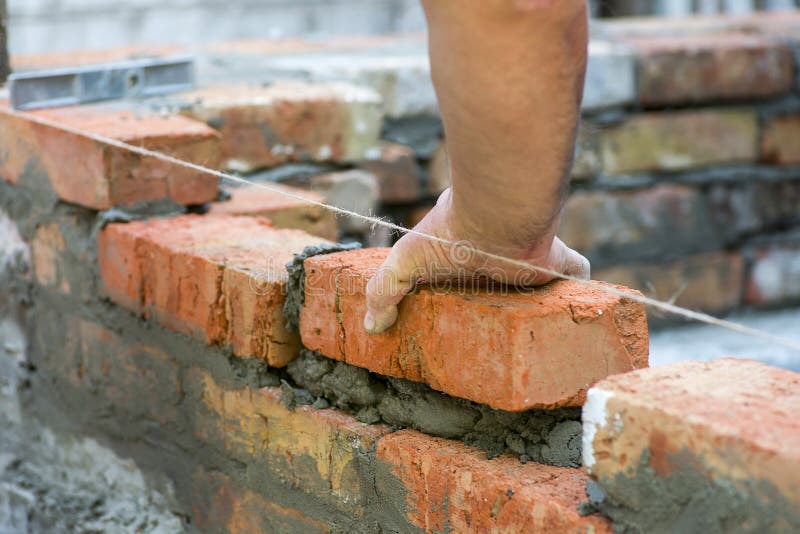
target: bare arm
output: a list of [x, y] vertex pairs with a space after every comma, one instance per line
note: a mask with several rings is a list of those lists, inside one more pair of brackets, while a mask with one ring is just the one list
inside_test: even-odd
[[[444, 192], [437, 205], [419, 226], [419, 230], [455, 241], [469, 240], [475, 247], [550, 268], [559, 272], [588, 277], [588, 262], [554, 237], [572, 157], [586, 62], [587, 29], [585, 0], [422, 0], [428, 22], [432, 74], [444, 123], [452, 177], [452, 188]], [[386, 262], [367, 286], [368, 313], [364, 323], [369, 331], [379, 332], [391, 325], [396, 317], [396, 305], [418, 278], [433, 280], [445, 276], [467, 276], [486, 270], [504, 283], [519, 282], [522, 273], [529, 284], [547, 283], [551, 278], [535, 272], [521, 273], [519, 268], [507, 265], [491, 265], [479, 258], [462, 265], [444, 247], [409, 234], [398, 241]]]

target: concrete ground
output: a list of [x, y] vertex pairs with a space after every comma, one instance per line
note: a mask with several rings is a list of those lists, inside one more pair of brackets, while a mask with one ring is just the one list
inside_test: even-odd
[[[651, 332], [650, 343], [650, 366], [658, 366], [689, 359], [705, 361], [727, 356], [736, 358], [753, 359], [772, 365], [800, 372], [800, 352], [787, 347], [771, 344], [767, 341], [733, 332], [716, 327], [692, 324], [686, 326]], [[738, 313], [727, 318], [732, 321], [790, 339], [800, 343], [800, 307], [777, 311], [755, 311]]]

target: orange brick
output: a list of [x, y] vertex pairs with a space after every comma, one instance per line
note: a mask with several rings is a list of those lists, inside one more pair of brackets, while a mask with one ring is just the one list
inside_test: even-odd
[[199, 467], [193, 475], [192, 522], [194, 527], [204, 532], [224, 532], [232, 534], [250, 534], [258, 532], [279, 532], [326, 533], [330, 531], [330, 526], [323, 522], [309, 517], [302, 511], [292, 508], [282, 506], [253, 491], [241, 486], [220, 472], [207, 472]]
[[791, 165], [800, 164], [800, 114], [794, 114], [770, 118], [762, 125], [761, 146], [761, 158], [764, 162], [783, 165]]
[[[754, 509], [769, 516], [773, 529], [752, 531], [793, 532], [800, 526], [800, 443], [800, 375], [752, 361], [724, 359], [706, 363], [690, 361], [611, 377], [599, 383], [591, 390], [583, 410], [584, 427], [583, 464], [608, 495], [644, 514], [663, 513], [656, 490], [653, 499], [625, 498], [632, 480], [643, 474], [664, 481], [677, 471], [687, 469], [706, 478], [710, 487], [719, 486], [730, 499], [736, 492], [743, 500], [733, 501], [740, 510], [737, 523], [754, 528]], [[662, 531], [691, 530], [685, 523], [662, 524]]]
[[455, 441], [432, 437], [415, 431], [403, 430], [383, 437], [378, 441], [377, 455], [401, 481], [407, 492], [407, 513], [410, 521], [427, 532], [443, 532], [451, 529], [455, 532], [506, 532], [611, 533], [610, 522], [598, 516], [582, 517], [577, 510], [578, 504], [585, 499], [585, 476], [577, 469], [556, 467], [533, 463], [521, 464], [518, 459], [508, 456], [487, 460], [485, 453]]
[[282, 313], [286, 275], [285, 264], [306, 246], [327, 241], [298, 230], [276, 229], [265, 219], [251, 217], [186, 215], [172, 218], [108, 225], [99, 235], [98, 254], [105, 293], [115, 302], [137, 313], [152, 317], [168, 328], [199, 338], [210, 344], [231, 345], [235, 355], [265, 359], [270, 365], [282, 366], [295, 357], [299, 348], [299, 339], [285, 330]]
[[367, 281], [386, 256], [388, 249], [366, 249], [313, 257], [306, 261], [305, 303], [301, 313], [301, 334], [304, 345], [325, 355], [378, 373], [427, 383], [433, 388], [451, 395], [507, 410], [581, 405], [587, 389], [599, 379], [647, 365], [647, 326], [643, 306], [574, 283], [560, 282], [529, 292], [489, 290], [474, 287], [444, 292], [422, 287], [402, 301], [396, 324], [382, 334], [372, 335], [363, 330], [364, 290]]
[[[335, 241], [338, 236], [337, 224], [335, 214], [321, 207], [256, 186], [233, 188], [229, 190], [230, 199], [226, 201], [216, 202], [211, 205], [209, 213], [215, 214], [263, 216], [268, 218], [276, 228], [290, 228], [303, 230], [311, 234]], [[324, 202], [324, 197], [316, 193], [276, 183], [269, 183], [268, 187], [317, 202]]]
[[367, 152], [375, 148], [382, 123], [379, 96], [370, 89], [343, 84], [311, 84], [286, 82], [266, 86], [228, 85], [211, 87], [182, 95], [180, 100], [194, 103], [185, 113], [218, 128], [222, 136], [223, 161], [229, 169], [244, 172], [294, 161], [354, 161], [363, 159]]
[[[40, 189], [47, 182], [60, 199], [94, 209], [102, 209], [144, 201], [171, 199], [182, 204], [200, 204], [211, 200], [217, 195], [217, 181], [214, 177], [153, 159], [147, 158], [54, 128], [33, 123], [19, 116], [10, 115], [7, 101], [0, 101], [0, 136], [9, 141], [3, 145], [3, 156], [0, 160], [0, 177], [9, 183]], [[202, 123], [180, 116], [159, 116], [115, 104], [46, 109], [25, 113], [64, 124], [77, 129], [166, 153], [181, 159], [215, 168], [219, 165], [219, 141], [216, 132]]]
[[194, 367], [190, 372], [190, 383], [201, 389], [200, 396], [204, 410], [195, 417], [195, 434], [200, 438], [225, 450], [227, 454], [245, 463], [259, 463], [288, 484], [306, 493], [326, 498], [333, 498], [337, 507], [354, 511], [361, 510], [366, 502], [367, 488], [362, 487], [363, 480], [360, 474], [359, 460], [387, 430], [384, 426], [360, 423], [350, 416], [333, 409], [315, 410], [307, 406], [298, 406], [292, 411], [288, 410], [281, 401], [282, 395], [279, 388], [243, 389], [226, 389], [216, 383], [207, 372]]
[[651, 36], [625, 39], [636, 48], [639, 58], [638, 81], [640, 102], [646, 106], [660, 106], [728, 99], [771, 98], [789, 92], [794, 84], [794, 62], [791, 47], [780, 39], [746, 33], [729, 32], [725, 33], [676, 36]]

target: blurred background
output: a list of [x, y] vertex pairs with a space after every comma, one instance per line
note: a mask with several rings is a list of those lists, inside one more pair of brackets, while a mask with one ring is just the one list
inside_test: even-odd
[[[9, 48], [12, 54], [28, 54], [79, 49], [98, 49], [135, 44], [192, 44], [224, 40], [275, 37], [394, 33], [424, 30], [424, 20], [418, 0], [173, 0], [168, 2], [151, 0], [0, 0], [7, 3], [8, 23], [10, 27]], [[797, 7], [797, 0], [591, 0], [592, 12], [597, 17], [611, 17], [653, 15], [678, 16], [694, 13], [745, 13], [755, 10], [776, 10]]]

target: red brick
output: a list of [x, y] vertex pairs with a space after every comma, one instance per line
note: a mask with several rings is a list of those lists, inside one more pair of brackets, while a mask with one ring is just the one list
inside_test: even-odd
[[[317, 205], [310, 204], [296, 198], [288, 197], [262, 187], [248, 186], [228, 189], [230, 199], [213, 203], [210, 207], [209, 214], [261, 216], [268, 218], [275, 227], [302, 230], [310, 234], [336, 241], [338, 236], [337, 223], [335, 214]], [[324, 196], [313, 192], [276, 183], [269, 183], [269, 188], [318, 202], [325, 202]]]
[[762, 124], [761, 145], [761, 160], [767, 163], [783, 165], [793, 165], [800, 164], [800, 114], [773, 117], [767, 120]]
[[378, 441], [377, 455], [401, 481], [406, 490], [407, 512], [410, 522], [428, 532], [443, 532], [451, 529], [455, 532], [551, 532], [568, 533], [611, 532], [610, 522], [598, 516], [582, 517], [577, 510], [578, 504], [585, 499], [585, 479], [580, 470], [542, 465], [531, 462], [524, 465], [509, 455], [487, 461], [485, 453], [455, 441], [432, 437], [413, 431], [403, 430], [385, 436]]
[[795, 238], [794, 242], [778, 243], [771, 246], [765, 246], [759, 247], [752, 251], [752, 263], [749, 269], [745, 289], [744, 304], [758, 306], [768, 306], [783, 305], [800, 301], [800, 240]]
[[[182, 204], [198, 204], [212, 200], [217, 194], [217, 178], [153, 159], [147, 158], [54, 128], [33, 123], [22, 116], [11, 115], [6, 101], [0, 101], [0, 135], [9, 141], [3, 148], [3, 156], [0, 160], [0, 177], [10, 183], [33, 188], [41, 188], [39, 172], [44, 174], [52, 189], [62, 200], [95, 209], [106, 209], [113, 206], [168, 198]], [[180, 159], [216, 168], [219, 162], [219, 139], [214, 130], [199, 122], [180, 116], [160, 116], [116, 104], [57, 108], [26, 112], [29, 116], [39, 117], [64, 124], [73, 128], [166, 153]]]
[[[722, 359], [707, 363], [690, 361], [615, 376], [598, 383], [590, 392], [584, 411], [584, 465], [610, 496], [617, 498], [629, 488], [630, 480], [644, 464], [652, 469], [652, 474], [662, 479], [680, 469], [689, 469], [702, 474], [726, 488], [725, 494], [730, 495], [730, 489], [741, 491], [746, 500], [736, 505], [768, 510], [775, 520], [775, 532], [794, 531], [778, 528], [793, 513], [796, 528], [800, 521], [800, 420], [796, 417], [800, 407], [800, 374], [745, 360]], [[638, 499], [636, 505], [643, 514], [651, 513], [662, 504], [656, 499]], [[674, 531], [675, 525], [664, 524], [664, 531]], [[789, 509], [778, 504], [782, 499]]]
[[670, 171], [737, 162], [752, 162], [758, 159], [758, 127], [756, 114], [750, 110], [728, 109], [709, 109], [709, 110], [650, 113], [636, 115], [620, 124], [600, 131], [600, 148], [604, 172], [611, 174], [620, 174], [658, 170]]
[[200, 389], [201, 402], [195, 419], [195, 436], [224, 450], [225, 454], [247, 464], [256, 464], [291, 486], [305, 493], [329, 500], [338, 508], [358, 513], [363, 510], [368, 492], [360, 473], [359, 460], [388, 429], [381, 425], [369, 425], [356, 421], [353, 417], [333, 409], [315, 410], [307, 406], [299, 406], [290, 411], [282, 402], [282, 394], [280, 388], [262, 388], [226, 389], [220, 385], [205, 371], [193, 367], [189, 374], [191, 385]]
[[209, 472], [198, 467], [193, 476], [192, 519], [193, 526], [203, 532], [224, 532], [232, 534], [250, 534], [260, 532], [300, 532], [309, 534], [330, 532], [330, 526], [323, 522], [309, 517], [302, 511], [293, 508], [281, 506], [258, 493], [236, 483], [230, 478], [220, 472]]
[[251, 217], [186, 215], [172, 218], [108, 225], [99, 235], [98, 253], [105, 294], [115, 302], [137, 313], [152, 317], [166, 327], [199, 338], [210, 344], [230, 345], [237, 356], [264, 358], [270, 365], [282, 366], [295, 357], [299, 348], [299, 339], [285, 330], [282, 313], [286, 275], [285, 264], [306, 246], [327, 241], [298, 230], [276, 229], [265, 219]]
[[371, 173], [377, 178], [380, 190], [380, 198], [381, 202], [394, 203], [412, 202], [420, 199], [420, 190], [421, 172], [414, 150], [407, 146], [395, 143], [381, 142], [379, 157], [359, 163], [359, 167]]
[[376, 147], [382, 123], [379, 96], [370, 89], [343, 84], [311, 84], [286, 82], [273, 84], [266, 87], [239, 85], [216, 86], [182, 95], [180, 100], [194, 103], [184, 112], [217, 128], [222, 136], [223, 163], [232, 170], [244, 172], [294, 161], [361, 161], [368, 152]]
[[536, 407], [580, 406], [589, 386], [605, 376], [647, 365], [647, 327], [642, 306], [575, 283], [560, 282], [529, 292], [489, 290], [474, 288], [445, 292], [423, 287], [402, 301], [396, 324], [380, 335], [367, 334], [362, 325], [365, 311], [364, 290], [367, 281], [386, 256], [388, 249], [366, 249], [314, 257], [306, 260], [305, 302], [301, 314], [301, 334], [304, 345], [325, 355], [382, 374], [423, 382], [440, 391], [506, 410], [523, 410]]
[[[678, 260], [622, 265], [596, 270], [592, 273], [597, 279], [633, 287], [658, 300], [673, 300], [679, 306], [695, 310], [718, 312], [729, 311], [741, 304], [744, 263], [741, 255], [737, 253], [719, 252], [697, 254]], [[662, 316], [656, 311], [652, 311], [657, 318]]]
[[794, 84], [794, 60], [790, 46], [778, 39], [753, 34], [732, 32], [726, 33], [674, 36], [654, 36], [630, 38], [625, 40], [636, 48], [639, 57], [638, 80], [640, 102], [645, 106], [650, 107], [723, 100], [770, 98], [789, 92]]

